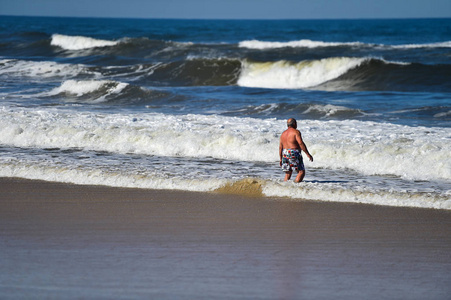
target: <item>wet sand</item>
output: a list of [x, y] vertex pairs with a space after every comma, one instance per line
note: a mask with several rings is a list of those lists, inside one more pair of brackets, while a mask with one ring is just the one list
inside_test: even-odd
[[451, 292], [451, 211], [292, 200], [224, 194], [113, 188], [96, 186], [84, 186], [0, 177], [0, 299], [9, 299], [275, 299], [449, 299]]

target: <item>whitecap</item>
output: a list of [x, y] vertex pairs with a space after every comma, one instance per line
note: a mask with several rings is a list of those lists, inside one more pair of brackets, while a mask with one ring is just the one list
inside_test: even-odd
[[51, 40], [51, 45], [60, 47], [66, 50], [78, 50], [94, 48], [99, 47], [104, 47], [113, 46], [119, 43], [116, 41], [112, 41], [96, 39], [88, 37], [80, 36], [70, 36], [58, 34], [53, 34]]

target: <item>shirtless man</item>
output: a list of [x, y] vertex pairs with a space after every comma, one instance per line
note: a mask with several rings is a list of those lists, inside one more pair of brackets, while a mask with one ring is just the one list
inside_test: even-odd
[[305, 168], [303, 163], [303, 159], [301, 154], [301, 150], [305, 152], [309, 159], [309, 160], [313, 162], [313, 158], [310, 154], [307, 148], [302, 139], [301, 134], [299, 130], [297, 130], [297, 121], [293, 118], [289, 118], [287, 122], [288, 129], [283, 132], [280, 138], [279, 151], [280, 161], [280, 165], [285, 173], [285, 177], [284, 181], [288, 181], [291, 177], [293, 171], [292, 168], [294, 168], [298, 173], [296, 177], [295, 182], [300, 182], [304, 179], [305, 173]]

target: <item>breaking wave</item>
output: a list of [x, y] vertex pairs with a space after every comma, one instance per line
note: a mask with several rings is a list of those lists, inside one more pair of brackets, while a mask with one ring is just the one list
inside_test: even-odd
[[[272, 163], [277, 159], [278, 137], [282, 129], [281, 122], [274, 119], [260, 119], [229, 117], [210, 115], [124, 114], [113, 115], [92, 113], [91, 114], [28, 110], [13, 110], [0, 108], [0, 144], [16, 147], [57, 148], [78, 148], [96, 151], [182, 157], [209, 157], [241, 161], [256, 161]], [[415, 180], [451, 179], [450, 143], [442, 137], [449, 128], [432, 128], [412, 127], [390, 124], [350, 120], [342, 121], [322, 121], [304, 120], [303, 124], [304, 136], [315, 159], [315, 167], [354, 170], [366, 175], [387, 174]]]
[[62, 102], [75, 103], [99, 104], [100, 103], [132, 105], [134, 103], [149, 103], [156, 99], [164, 99], [170, 95], [168, 92], [147, 89], [134, 85], [122, 82], [109, 80], [68, 80], [63, 82], [60, 86], [40, 95], [46, 97], [58, 97]]
[[238, 85], [248, 87], [274, 88], [297, 89], [314, 87], [333, 79], [337, 78], [350, 70], [359, 66], [370, 59], [364, 58], [355, 58], [339, 57], [337, 58], [330, 58], [318, 60], [311, 60], [294, 63], [286, 61], [268, 62], [262, 63], [245, 61], [238, 81]]
[[448, 65], [438, 65], [434, 66], [400, 62], [389, 62], [381, 59], [373, 58], [334, 57], [317, 60], [309, 60], [298, 62], [281, 61], [271, 62], [256, 62], [244, 61], [240, 76], [237, 85], [248, 87], [285, 89], [309, 89], [333, 91], [424, 91], [451, 92], [451, 70]]
[[107, 96], [121, 93], [128, 85], [127, 83], [103, 80], [97, 81], [93, 80], [87, 81], [67, 80], [62, 83], [61, 86], [54, 89], [47, 94], [50, 96], [61, 94], [72, 95], [79, 97], [86, 95], [96, 94], [100, 97], [94, 97], [96, 100], [92, 102], [101, 102], [105, 101]]
[[[226, 86], [237, 85], [245, 87], [276, 89], [309, 89], [335, 91], [417, 91], [451, 92], [451, 68], [447, 65], [426, 65], [415, 63], [391, 62], [376, 58], [366, 57], [362, 58], [350, 57], [332, 57], [318, 60], [305, 60], [298, 62], [293, 62], [284, 60], [276, 61], [258, 62], [247, 60], [221, 58], [215, 59], [195, 58], [164, 63], [162, 62], [113, 66], [93, 66], [81, 64], [72, 64], [49, 61], [32, 61], [13, 59], [6, 59], [0, 60], [0, 76], [13, 77], [28, 77], [34, 80], [74, 80], [78, 82], [94, 80], [115, 81], [145, 86], [163, 87], [170, 86]], [[81, 88], [82, 83], [76, 85]]]

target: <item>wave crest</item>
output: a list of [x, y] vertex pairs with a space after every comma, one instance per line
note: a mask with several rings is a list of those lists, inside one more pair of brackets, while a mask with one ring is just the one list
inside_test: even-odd
[[90, 99], [94, 98], [93, 103], [103, 102], [106, 101], [106, 96], [114, 94], [120, 94], [128, 85], [127, 83], [105, 80], [95, 81], [97, 80], [83, 80], [79, 81], [75, 80], [66, 80], [58, 87], [49, 92], [49, 96], [57, 95], [61, 94], [72, 95], [79, 97], [86, 95], [91, 95]]
[[96, 39], [88, 37], [80, 36], [70, 36], [58, 34], [53, 34], [51, 40], [51, 45], [60, 47], [66, 50], [79, 50], [95, 48], [100, 47], [106, 47], [118, 45], [118, 41], [112, 41]]
[[359, 66], [370, 59], [366, 58], [335, 57], [318, 60], [310, 60], [302, 61], [298, 63], [294, 63], [286, 61], [268, 62], [263, 63], [244, 61], [241, 74], [237, 85], [248, 87], [273, 88], [289, 89], [304, 88], [308, 88], [316, 86], [338, 77], [344, 74], [350, 70]]

